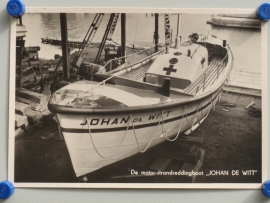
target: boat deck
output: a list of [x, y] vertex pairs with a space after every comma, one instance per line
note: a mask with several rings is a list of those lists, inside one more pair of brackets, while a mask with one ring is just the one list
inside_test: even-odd
[[[226, 66], [227, 62], [227, 59], [223, 60], [222, 58], [217, 57], [213, 57], [210, 63], [209, 64], [208, 68], [204, 74], [193, 83], [186, 88], [183, 92], [187, 94], [194, 95], [203, 88], [205, 88], [210, 85], [215, 81], [217, 77], [222, 71]], [[133, 80], [138, 81], [143, 81], [143, 78], [153, 62], [151, 60], [150, 62], [144, 65], [143, 65], [139, 68], [132, 70], [126, 72], [120, 75], [122, 77]]]
[[[67, 106], [71, 108], [87, 109], [92, 108], [117, 108], [127, 106], [131, 106], [150, 105], [169, 102], [173, 100], [184, 99], [190, 99], [192, 95], [176, 91], [171, 91], [170, 97], [165, 96], [159, 92], [160, 87], [145, 83], [141, 82], [140, 83], [129, 80], [126, 80], [122, 78], [114, 78], [114, 82], [109, 82], [104, 85], [95, 81], [79, 81], [72, 84], [64, 87], [60, 90], [57, 91], [60, 99], [55, 99], [58, 97], [54, 95], [52, 103], [61, 106]], [[132, 84], [136, 83], [136, 85]]]
[[143, 81], [143, 78], [150, 67], [152, 65], [153, 61], [149, 61], [148, 63], [143, 65], [139, 68], [129, 71], [126, 72], [120, 75], [122, 77], [133, 80], [139, 81]]
[[122, 91], [128, 92], [146, 100], [150, 102], [148, 103], [155, 104], [169, 102], [173, 100], [182, 99], [187, 99], [192, 97], [191, 95], [182, 93], [174, 92], [173, 91], [170, 95], [170, 97], [164, 96], [160, 93], [155, 91], [147, 90], [142, 91], [141, 89], [135, 88], [119, 85], [117, 85], [117, 89], [124, 90]]

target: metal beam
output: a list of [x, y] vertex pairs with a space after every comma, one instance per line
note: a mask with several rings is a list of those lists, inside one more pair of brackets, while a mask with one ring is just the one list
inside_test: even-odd
[[164, 14], [164, 22], [165, 38], [165, 44], [166, 46], [170, 46], [171, 44], [171, 35], [170, 20], [170, 15], [171, 14], [168, 13]]
[[84, 59], [84, 57], [86, 53], [90, 47], [92, 41], [97, 31], [104, 16], [104, 13], [97, 13], [94, 18], [82, 42], [82, 45], [77, 52], [71, 64], [72, 65], [78, 68], [80, 68], [80, 66], [82, 63]]
[[108, 35], [107, 40], [111, 41], [113, 38], [115, 31], [117, 25], [118, 19], [120, 15], [119, 13], [115, 13], [115, 18], [114, 16], [113, 22]]
[[62, 49], [62, 56], [63, 60], [62, 65], [63, 63], [63, 68], [64, 80], [67, 80], [69, 77], [69, 62], [68, 45], [68, 40], [67, 23], [67, 14], [65, 13], [60, 13], [60, 19], [61, 31]]
[[[125, 56], [126, 50], [126, 15], [125, 13], [121, 13], [121, 57], [123, 57]], [[124, 63], [127, 61], [125, 60], [127, 59], [123, 58], [122, 63]]]
[[99, 49], [94, 62], [95, 63], [97, 64], [99, 61], [104, 47], [108, 37], [108, 35], [111, 29], [113, 22], [113, 21], [115, 17], [115, 13], [112, 13], [110, 17], [109, 21], [107, 25], [107, 27], [104, 33], [102, 40], [100, 44]]

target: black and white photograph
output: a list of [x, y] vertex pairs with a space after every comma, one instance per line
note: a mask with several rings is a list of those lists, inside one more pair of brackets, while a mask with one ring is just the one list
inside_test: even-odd
[[230, 12], [221, 9], [200, 11], [195, 9], [177, 11], [166, 9], [88, 9], [74, 10], [70, 9], [37, 11], [33, 9], [18, 19], [13, 19], [11, 26], [11, 50], [9, 118], [9, 176], [17, 187], [66, 187], [121, 188], [259, 188], [266, 177], [266, 134], [267, 130], [266, 79], [266, 29], [256, 17], [255, 12]]

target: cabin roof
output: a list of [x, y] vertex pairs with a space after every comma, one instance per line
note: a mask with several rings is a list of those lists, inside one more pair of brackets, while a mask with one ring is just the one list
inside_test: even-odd
[[201, 35], [198, 40], [198, 42], [204, 42], [204, 41], [209, 43], [218, 45], [223, 46], [223, 40], [220, 39], [216, 37], [209, 37], [205, 39], [204, 38], [203, 40]]
[[[169, 78], [177, 78], [191, 81], [191, 83], [194, 79], [199, 66], [201, 66], [202, 59], [207, 57], [208, 53], [206, 48], [200, 45], [196, 44], [182, 43], [180, 48], [179, 49], [171, 48], [169, 49], [169, 53], [161, 55], [155, 60], [147, 72], [147, 74], [152, 74], [161, 76], [165, 76]], [[188, 50], [190, 50], [191, 54], [192, 55], [188, 56]]]

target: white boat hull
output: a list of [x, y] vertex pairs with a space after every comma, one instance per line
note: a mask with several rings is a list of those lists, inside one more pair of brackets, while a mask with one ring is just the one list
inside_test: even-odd
[[[76, 176], [79, 177], [97, 170], [103, 167], [124, 159], [141, 152], [141, 153], [158, 144], [167, 140], [174, 140], [180, 133], [185, 132], [189, 133], [197, 128], [205, 119], [217, 101], [222, 88], [228, 77], [233, 66], [233, 56], [228, 44], [215, 36], [203, 36], [193, 33], [187, 43], [183, 43], [180, 49], [172, 49], [157, 58], [151, 65], [145, 74], [145, 82], [136, 81], [119, 76], [103, 74], [94, 74], [94, 81], [80, 81], [62, 88], [53, 94], [49, 101], [49, 110], [57, 114], [60, 127], [67, 146]], [[197, 44], [190, 43], [197, 39]]]
[[211, 95], [201, 100], [190, 102], [177, 107], [154, 112], [140, 112], [132, 114], [106, 115], [95, 115], [57, 114], [62, 133], [64, 137], [70, 156], [75, 173], [77, 177], [90, 173], [103, 167], [121, 160], [141, 152], [162, 142], [166, 141], [166, 139], [174, 139], [177, 134], [189, 130], [206, 117], [217, 101], [222, 88]]

